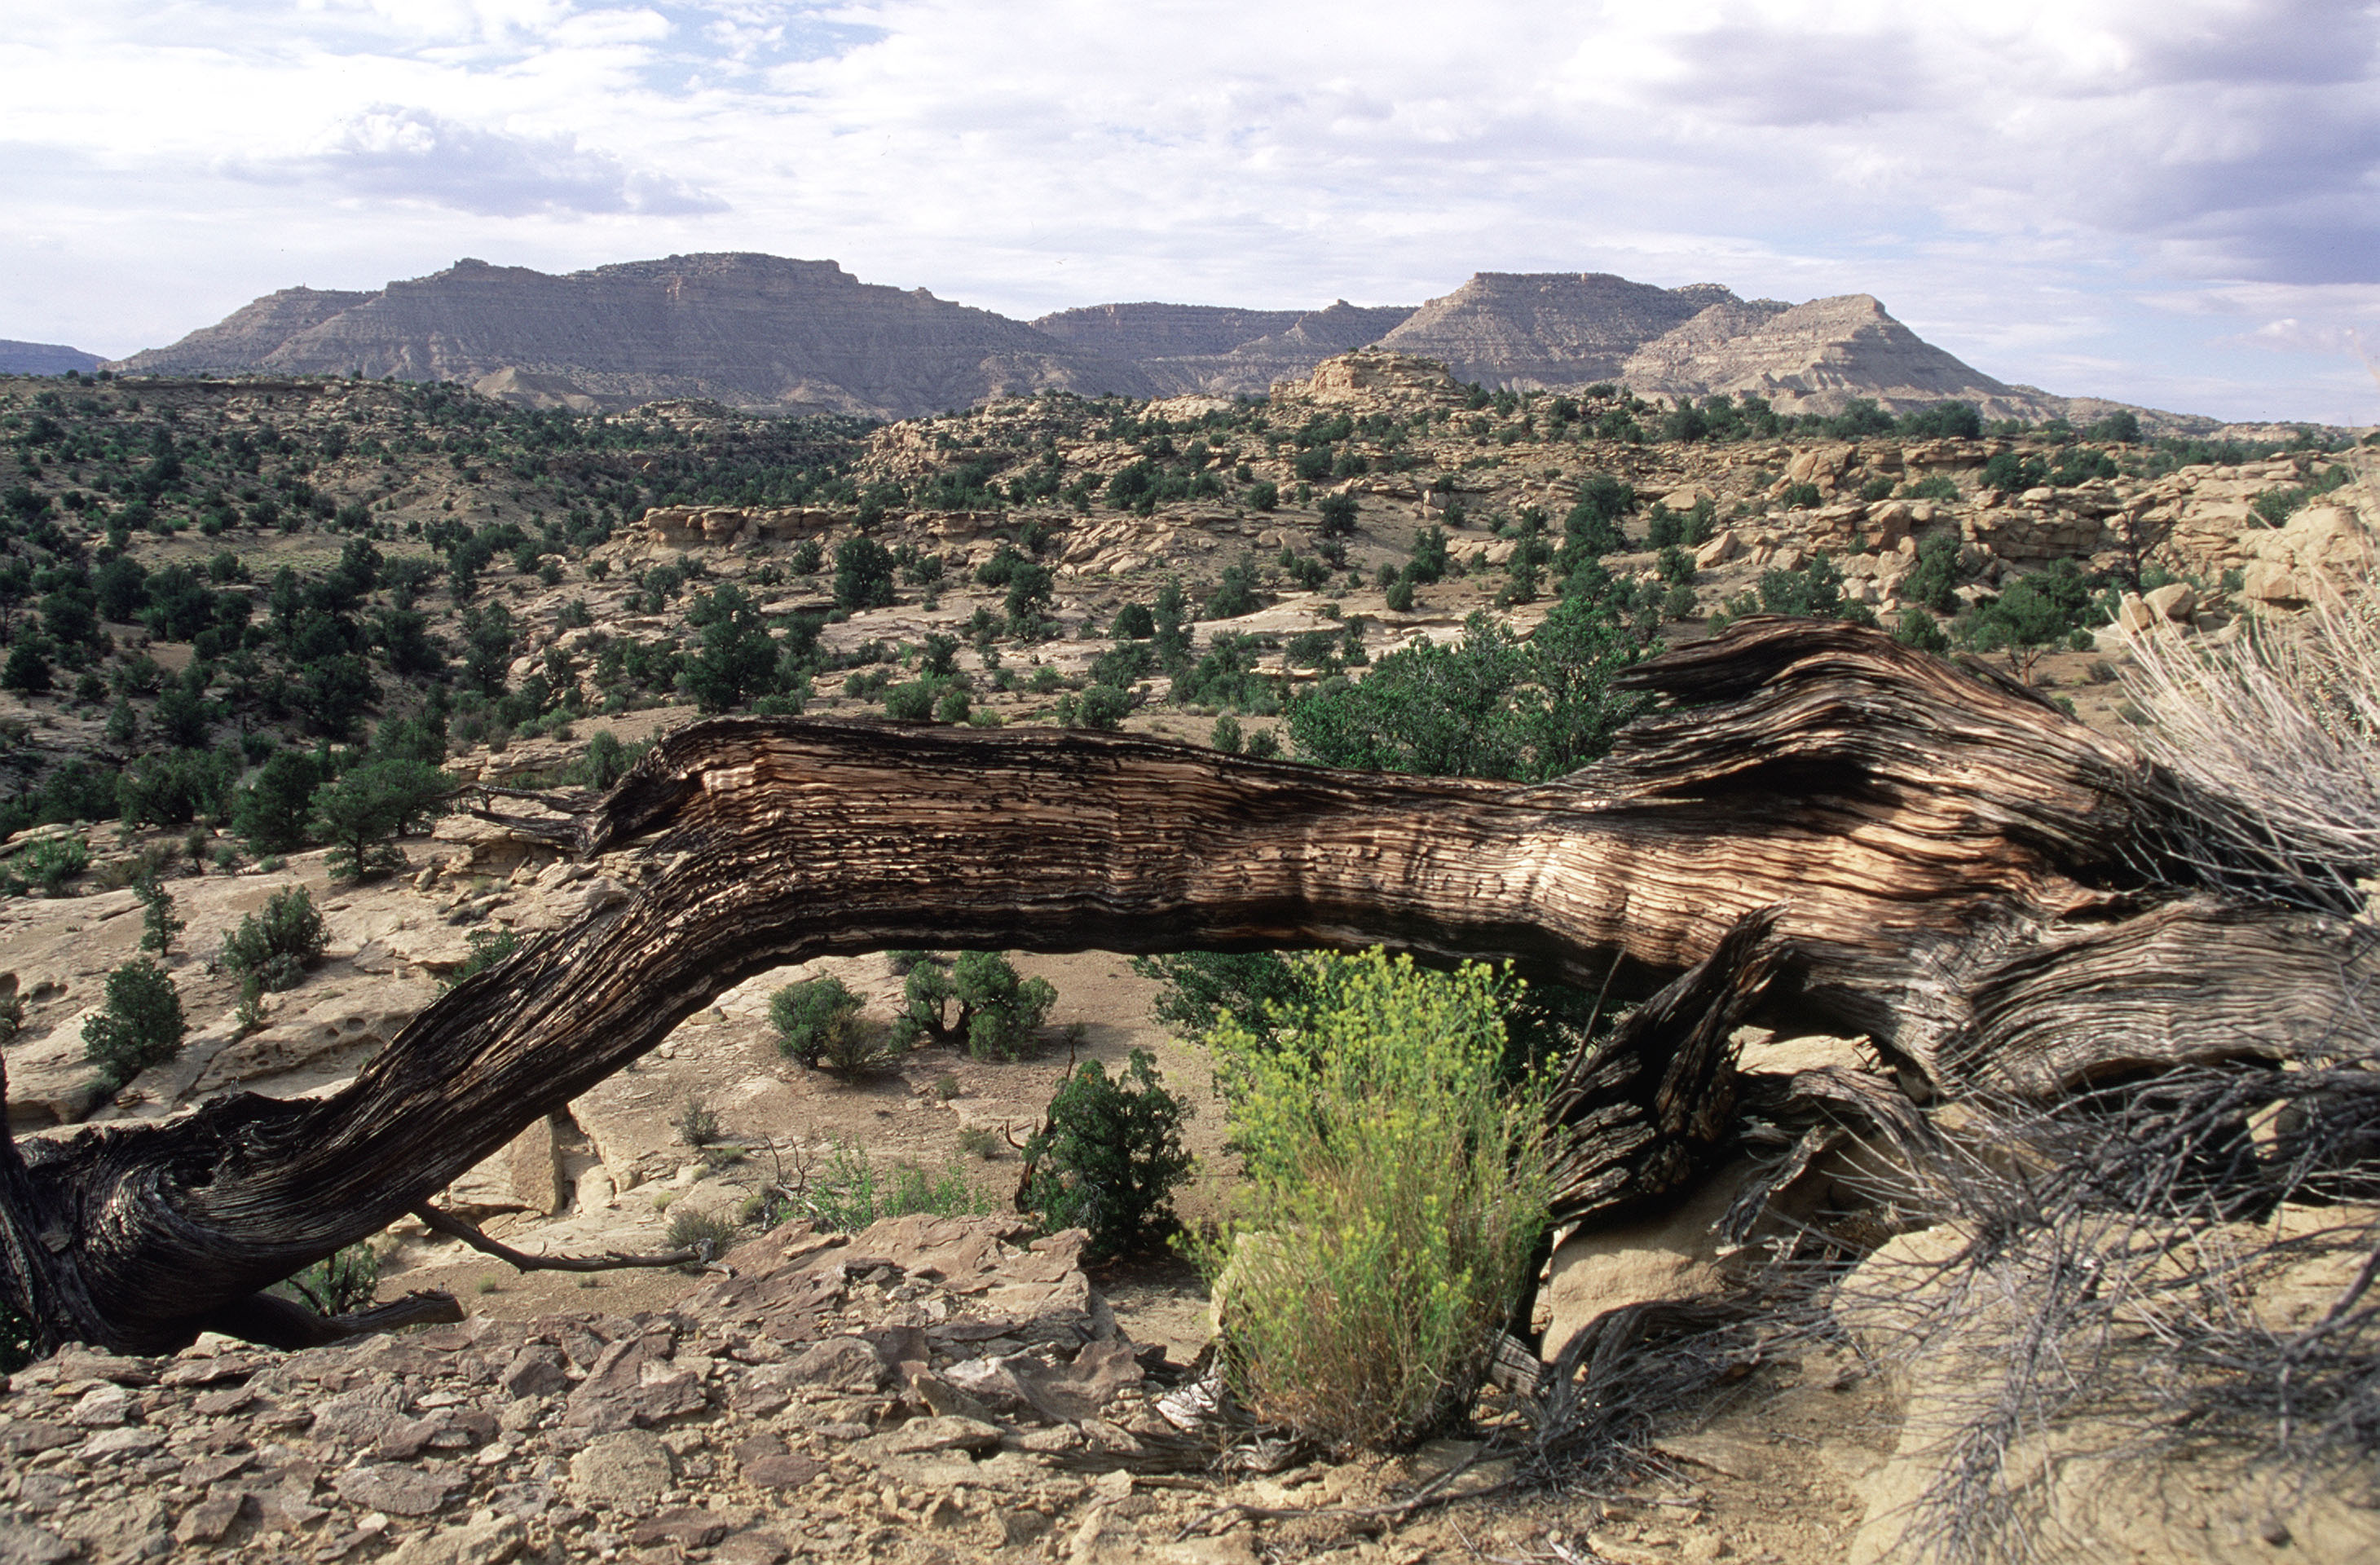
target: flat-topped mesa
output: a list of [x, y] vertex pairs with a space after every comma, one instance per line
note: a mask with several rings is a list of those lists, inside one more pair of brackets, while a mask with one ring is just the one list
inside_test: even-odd
[[548, 406], [623, 407], [671, 397], [707, 397], [743, 409], [902, 418], [1043, 388], [1142, 395], [1154, 389], [1133, 367], [1083, 354], [1016, 321], [914, 291], [862, 283], [833, 262], [734, 253], [687, 255], [612, 265], [561, 276], [472, 260], [365, 295], [285, 289], [170, 347], [134, 356], [119, 367], [137, 373], [280, 372], [485, 382], [493, 393]]
[[1617, 379], [1629, 355], [1643, 345], [1686, 322], [1714, 305], [1737, 302], [1733, 294], [1717, 284], [1666, 289], [1605, 273], [1480, 273], [1450, 295], [1429, 301], [1380, 340], [1381, 347], [1442, 360], [1457, 380], [1522, 390], [1568, 388]]

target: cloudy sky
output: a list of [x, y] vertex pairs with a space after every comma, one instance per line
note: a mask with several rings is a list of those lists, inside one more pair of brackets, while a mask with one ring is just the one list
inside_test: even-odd
[[68, 343], [111, 356], [167, 342], [275, 287], [370, 288], [470, 257], [558, 271], [684, 251], [745, 249], [839, 261], [856, 275], [1017, 315], [1120, 298], [1284, 307], [1422, 302], [1480, 271], [1609, 271], [1667, 285], [1717, 280], [1751, 297], [1871, 292], [1922, 334], [2000, 379], [2231, 417], [2380, 421], [2380, 388], [2362, 354], [2380, 355], [2380, 5], [2358, 0], [1875, 0], [1871, 3], [1228, 0], [893, 0], [855, 5], [544, 0], [0, 0], [0, 337]]

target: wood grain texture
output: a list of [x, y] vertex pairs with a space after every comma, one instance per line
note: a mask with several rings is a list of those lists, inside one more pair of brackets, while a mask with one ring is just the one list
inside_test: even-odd
[[0, 1156], [0, 1260], [42, 1332], [147, 1352], [184, 1339], [216, 1310], [393, 1220], [543, 1116], [651, 1049], [686, 1017], [749, 975], [814, 957], [905, 947], [1138, 952], [1387, 944], [1430, 957], [1505, 956], [1591, 989], [1619, 959], [1623, 987], [1646, 994], [1709, 958], [1753, 915], [1766, 925], [1764, 1001], [1840, 1030], [1869, 1033], [1922, 1090], [2052, 1092], [2082, 1078], [2187, 1061], [2279, 1054], [2329, 1024], [2311, 978], [2369, 963], [2336, 919], [2223, 900], [2173, 851], [2198, 804], [2126, 746], [2073, 723], [2027, 693], [1912, 652], [1857, 627], [1758, 619], [1642, 666], [1633, 680], [1667, 699], [1596, 767], [1539, 787], [1323, 770], [1132, 735], [743, 718], [698, 722], [667, 737], [572, 829], [579, 853], [627, 855], [632, 901], [543, 938], [429, 1006], [339, 1094], [305, 1103], [233, 1094], [165, 1123], [98, 1126]]

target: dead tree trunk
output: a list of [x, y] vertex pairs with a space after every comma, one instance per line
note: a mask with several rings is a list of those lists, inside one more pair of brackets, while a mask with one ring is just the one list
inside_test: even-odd
[[1758, 620], [1643, 666], [1636, 682], [1668, 699], [1597, 767], [1539, 787], [1330, 771], [1124, 735], [741, 718], [697, 723], [665, 739], [577, 827], [577, 852], [634, 855], [635, 899], [542, 939], [431, 1005], [340, 1094], [306, 1103], [233, 1094], [165, 1123], [101, 1127], [0, 1150], [0, 1256], [40, 1336], [150, 1352], [178, 1342], [259, 1288], [391, 1222], [539, 1118], [654, 1047], [685, 1017], [752, 973], [823, 955], [913, 946], [1143, 952], [1387, 943], [1433, 957], [1508, 956], [1591, 988], [1617, 958], [1639, 994], [1706, 959], [1745, 916], [1773, 905], [1779, 963], [1765, 1001], [1875, 1037], [1923, 1089], [2048, 1091], [2084, 1077], [2176, 1062], [2287, 1052], [2330, 1024], [2308, 1000], [2362, 958], [2338, 920], [2217, 895], [2188, 854], [2198, 801], [2122, 744], [2082, 728], [2031, 696], [1845, 626]]

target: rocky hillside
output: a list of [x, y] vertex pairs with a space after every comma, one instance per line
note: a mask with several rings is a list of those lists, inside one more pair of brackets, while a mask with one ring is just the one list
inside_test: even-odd
[[707, 397], [750, 409], [894, 418], [1040, 388], [1138, 394], [1151, 388], [1131, 367], [1080, 353], [1014, 321], [914, 292], [860, 283], [830, 261], [801, 261], [752, 254], [707, 254], [627, 263], [562, 276], [467, 260], [443, 272], [361, 295], [292, 289], [270, 296], [169, 347], [137, 354], [115, 368], [133, 373], [261, 372], [478, 382], [534, 405], [628, 406], [673, 397]]
[[[2096, 419], [2117, 405], [2060, 397], [1996, 381], [1923, 341], [1864, 294], [1791, 305], [1742, 298], [1714, 283], [1666, 289], [1603, 273], [1478, 273], [1452, 293], [1422, 305], [1277, 311], [1158, 303], [1109, 304], [1055, 312], [1027, 324], [914, 292], [862, 284], [834, 264], [750, 254], [706, 254], [617, 264], [562, 277], [471, 261], [370, 294], [291, 288], [258, 299], [219, 323], [114, 366], [128, 373], [346, 375], [459, 382], [522, 405], [614, 411], [658, 400], [704, 396], [744, 410], [906, 418], [1043, 390], [1133, 396], [1259, 394], [1337, 355], [1369, 345], [1436, 360], [1488, 389], [1580, 391], [1605, 382], [1666, 400], [1757, 394], [1782, 412], [1834, 414], [1863, 398], [1897, 412], [1956, 397], [1996, 418]], [[2212, 422], [2140, 410], [2160, 432], [2204, 432]]]

